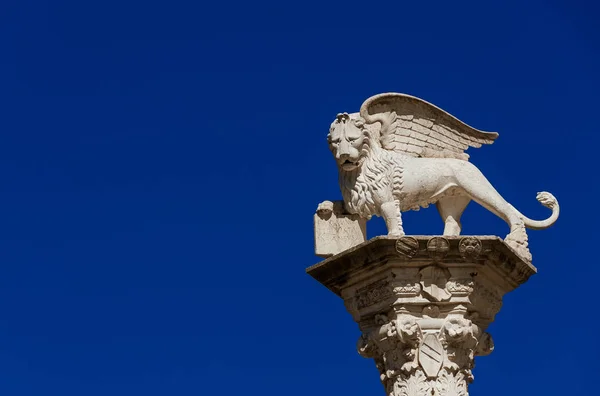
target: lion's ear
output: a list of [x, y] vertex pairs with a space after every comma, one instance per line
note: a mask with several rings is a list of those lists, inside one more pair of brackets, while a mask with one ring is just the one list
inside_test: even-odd
[[434, 105], [421, 99], [408, 95], [397, 93], [386, 93], [371, 97], [364, 102], [360, 110], [360, 115], [367, 124], [381, 123], [379, 144], [385, 149], [399, 152], [416, 157], [449, 157], [467, 160], [468, 156], [464, 151], [471, 147], [479, 147], [483, 144], [491, 144], [498, 137], [498, 133], [480, 131], [464, 123], [455, 117]]

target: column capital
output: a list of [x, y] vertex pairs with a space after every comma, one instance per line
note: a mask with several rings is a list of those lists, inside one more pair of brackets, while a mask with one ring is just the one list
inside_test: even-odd
[[436, 236], [410, 236], [401, 238], [377, 237], [343, 252], [307, 269], [308, 273], [344, 300], [345, 305], [362, 332], [357, 345], [359, 355], [374, 359], [387, 394], [393, 396], [468, 395], [467, 386], [473, 377], [474, 356], [489, 354], [493, 349], [492, 337], [485, 331], [501, 308], [503, 295], [525, 282], [536, 270], [529, 262], [525, 261], [499, 238], [487, 236], [444, 237]]

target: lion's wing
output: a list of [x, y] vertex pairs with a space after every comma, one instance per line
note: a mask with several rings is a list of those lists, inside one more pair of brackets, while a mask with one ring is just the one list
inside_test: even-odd
[[432, 104], [418, 98], [408, 95], [396, 93], [386, 93], [371, 97], [364, 102], [360, 110], [360, 115], [370, 127], [377, 122], [381, 123], [379, 137], [381, 144], [384, 149], [400, 152], [416, 157], [444, 157], [468, 160], [469, 156], [464, 151], [470, 147], [479, 147], [483, 144], [491, 144], [498, 137], [498, 133], [480, 131], [464, 123], [448, 113]]

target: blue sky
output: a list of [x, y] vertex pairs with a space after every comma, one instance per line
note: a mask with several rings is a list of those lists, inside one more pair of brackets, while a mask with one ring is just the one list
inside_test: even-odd
[[[504, 299], [504, 306], [490, 330], [497, 346], [492, 355], [477, 360], [472, 395], [555, 395], [591, 393], [599, 349], [596, 307], [598, 220], [594, 202], [597, 196], [600, 35], [594, 2], [388, 2], [302, 2], [4, 1], [0, 7], [0, 126], [0, 391], [5, 395], [217, 395], [226, 392], [267, 395], [383, 394], [373, 363], [358, 356], [354, 350], [359, 331], [339, 299], [303, 272], [318, 260], [313, 254], [312, 215], [319, 201], [340, 198], [336, 167], [325, 142], [329, 125], [338, 112], [357, 110], [364, 99], [379, 92], [398, 91], [422, 97], [478, 128], [501, 133], [494, 145], [470, 152], [473, 161], [510, 202], [531, 218], [545, 218], [549, 212], [535, 201], [536, 191], [549, 190], [560, 200], [562, 216], [551, 230], [530, 232], [530, 245], [539, 274]], [[506, 235], [507, 225], [473, 203], [463, 217], [464, 233]], [[434, 208], [405, 215], [405, 230], [410, 234], [440, 234], [444, 228]], [[385, 232], [379, 218], [368, 225], [371, 236]]]

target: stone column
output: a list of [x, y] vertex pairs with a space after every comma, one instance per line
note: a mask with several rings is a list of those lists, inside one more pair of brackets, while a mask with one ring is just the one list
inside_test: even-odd
[[468, 396], [468, 385], [473, 379], [474, 356], [488, 355], [494, 348], [491, 336], [485, 331], [501, 308], [503, 295], [526, 281], [537, 269], [524, 260], [499, 238], [490, 236], [440, 237], [422, 236], [395, 238], [385, 236], [372, 239], [327, 259], [307, 269], [307, 273], [343, 299], [346, 307], [362, 331], [357, 344], [358, 354], [374, 360], [387, 396]]

